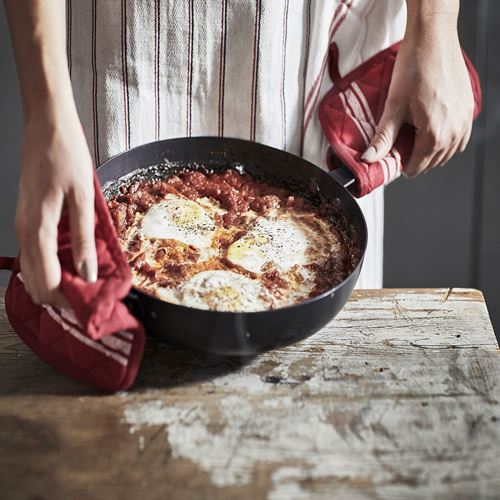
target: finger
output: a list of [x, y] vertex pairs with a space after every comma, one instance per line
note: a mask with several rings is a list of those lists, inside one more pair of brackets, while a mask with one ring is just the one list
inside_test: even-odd
[[460, 140], [462, 136], [461, 135], [456, 138], [448, 142], [445, 147], [440, 148], [430, 161], [425, 173], [429, 170], [435, 167], [440, 166], [444, 166], [454, 154], [459, 144]]
[[90, 183], [90, 187], [83, 185], [79, 186], [69, 193], [67, 200], [69, 218], [71, 233], [72, 248], [74, 264], [77, 271], [81, 277], [90, 282], [96, 282], [98, 273], [95, 240], [94, 213], [94, 198], [93, 185]]
[[41, 225], [31, 241], [28, 249], [25, 249], [27, 266], [31, 269], [30, 274], [32, 276], [33, 294], [34, 302], [38, 304], [48, 304], [52, 303], [59, 287], [61, 278], [61, 268], [57, 253], [57, 220], [52, 220]]
[[33, 275], [31, 266], [29, 265], [29, 261], [26, 257], [26, 252], [23, 250], [29, 246], [26, 241], [28, 233], [25, 227], [26, 226], [25, 221], [27, 217], [24, 214], [20, 200], [19, 200], [16, 208], [15, 225], [15, 230], [20, 249], [19, 261], [20, 267], [20, 278], [26, 291], [33, 301], [35, 302], [34, 284], [35, 282]]
[[371, 163], [379, 161], [387, 155], [392, 148], [396, 140], [404, 118], [403, 108], [393, 100], [388, 99], [378, 125], [368, 147], [362, 156], [362, 160]]
[[449, 162], [457, 153], [461, 152], [460, 148], [465, 139], [465, 146], [467, 143], [468, 139], [466, 139], [466, 136], [470, 137], [470, 129], [468, 125], [462, 134], [458, 135], [451, 145], [446, 154], [441, 160], [440, 165], [443, 166]]
[[[26, 291], [31, 298], [34, 303], [38, 303], [38, 298], [34, 289], [35, 287], [35, 279], [33, 275], [32, 269], [25, 257], [24, 253], [21, 249], [20, 257], [20, 268], [22, 279], [23, 285]], [[24, 246], [21, 243], [21, 248]]]
[[440, 166], [443, 164], [444, 159], [447, 155], [449, 150], [445, 148], [441, 148], [443, 149], [439, 149], [437, 153], [432, 157], [424, 173], [426, 173], [431, 169], [435, 167]]
[[461, 147], [463, 146], [464, 149], [470, 137], [471, 129], [471, 124], [467, 126], [464, 132], [456, 137], [447, 148], [442, 149], [434, 156], [429, 165], [424, 173], [426, 173], [431, 169], [437, 166], [441, 167], [447, 164], [457, 153], [462, 152]]
[[440, 165], [441, 166], [443, 166], [449, 162], [453, 156], [457, 153], [462, 137], [458, 137], [453, 143], [441, 160]]
[[61, 291], [59, 289], [54, 292], [54, 293], [52, 297], [51, 304], [62, 309], [70, 309], [71, 307], [69, 303]]
[[415, 133], [415, 138], [412, 153], [404, 172], [407, 177], [414, 177], [426, 170], [429, 165], [431, 160], [436, 153], [436, 142], [430, 133], [423, 132], [417, 129]]
[[471, 136], [472, 130], [472, 123], [471, 121], [459, 145], [458, 150], [459, 153], [463, 153], [465, 150], [469, 142]]
[[56, 202], [53, 206], [42, 206], [37, 220], [27, 220], [28, 216], [24, 210], [16, 212], [16, 231], [20, 246], [20, 265], [23, 285], [35, 304], [51, 303], [53, 294], [59, 286], [61, 273], [57, 252], [57, 227], [60, 211]]

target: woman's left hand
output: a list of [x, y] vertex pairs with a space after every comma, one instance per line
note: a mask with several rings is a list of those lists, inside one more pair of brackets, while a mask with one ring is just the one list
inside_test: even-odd
[[409, 16], [407, 31], [397, 57], [386, 103], [375, 134], [363, 157], [369, 164], [378, 161], [388, 154], [395, 142], [402, 124], [409, 123], [415, 128], [415, 139], [412, 153], [404, 172], [409, 177], [413, 177], [434, 167], [444, 165], [456, 152], [463, 152], [470, 138], [474, 108], [474, 101], [470, 79], [464, 60], [455, 23], [433, 15], [426, 24], [421, 18], [414, 22]]

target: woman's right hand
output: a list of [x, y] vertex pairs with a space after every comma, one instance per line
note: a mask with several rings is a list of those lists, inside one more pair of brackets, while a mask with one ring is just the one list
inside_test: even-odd
[[61, 268], [57, 253], [57, 231], [63, 207], [67, 207], [70, 223], [72, 247], [75, 268], [81, 277], [91, 282], [97, 280], [97, 263], [94, 233], [94, 200], [93, 165], [84, 134], [75, 109], [69, 105], [67, 109], [52, 109], [46, 112], [37, 114], [26, 120], [23, 134], [22, 163], [15, 222], [15, 226], [20, 248], [20, 265], [26, 289], [35, 303], [64, 306], [66, 302], [60, 292]]

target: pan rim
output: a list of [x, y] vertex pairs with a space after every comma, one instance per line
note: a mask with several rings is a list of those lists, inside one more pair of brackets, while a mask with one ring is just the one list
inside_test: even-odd
[[[142, 144], [118, 153], [108, 158], [96, 168], [96, 173], [114, 160], [126, 154], [160, 144], [169, 142], [193, 140], [241, 143], [247, 145], [251, 145], [271, 150], [280, 154], [293, 157], [312, 168], [317, 169], [329, 177], [355, 206], [358, 212], [362, 230], [359, 261], [347, 277], [335, 286], [318, 295], [297, 303], [273, 309], [267, 309], [260, 311], [222, 311], [196, 308], [184, 305], [171, 303], [160, 299], [132, 285], [131, 291], [138, 293], [168, 306], [185, 310], [194, 311], [201, 314], [213, 315], [215, 313], [229, 317], [243, 315], [257, 315], [282, 312], [289, 310], [307, 306], [333, 295], [352, 279], [354, 275], [358, 275], [363, 264], [368, 242], [368, 230], [365, 217], [357, 201], [349, 191], [327, 171], [304, 158], [284, 150], [255, 141], [251, 141], [235, 137], [223, 137], [203, 135], [187, 137], [180, 136]], [[100, 189], [102, 193], [102, 186], [99, 180]], [[149, 168], [150, 167], [137, 167], [140, 168]]]

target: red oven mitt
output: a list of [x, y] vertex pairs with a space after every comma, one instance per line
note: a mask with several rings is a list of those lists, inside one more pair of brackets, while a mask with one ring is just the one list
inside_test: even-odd
[[[350, 188], [353, 195], [362, 197], [380, 186], [388, 183], [398, 177], [410, 157], [413, 145], [414, 129], [408, 125], [403, 126], [395, 144], [389, 154], [381, 161], [369, 164], [360, 159], [369, 144], [382, 113], [387, 96], [396, 56], [401, 43], [397, 43], [371, 58], [344, 77], [340, 76], [338, 68], [339, 55], [336, 44], [331, 45], [329, 57], [329, 72], [334, 85], [320, 103], [318, 112], [321, 125], [333, 152], [329, 151], [327, 161], [329, 168], [333, 169], [345, 164], [357, 180]], [[479, 114], [481, 107], [481, 92], [478, 73], [464, 52], [464, 58], [469, 74], [475, 102], [474, 119]]]
[[59, 228], [58, 241], [59, 249], [58, 253], [62, 269], [61, 289], [73, 309], [60, 309], [56, 307], [35, 305], [24, 288], [18, 258], [0, 258], [0, 268], [12, 270], [12, 274], [5, 296], [5, 307], [11, 325], [22, 340], [43, 360], [57, 369], [91, 386], [111, 391], [126, 389], [134, 382], [143, 354], [145, 335], [142, 325], [129, 311], [122, 301], [131, 288], [131, 276], [129, 267], [121, 251], [112, 221], [98, 182], [94, 175], [95, 193], [95, 233], [98, 261], [98, 280], [94, 283], [88, 283], [78, 276], [73, 265], [68, 218], [63, 216]]

